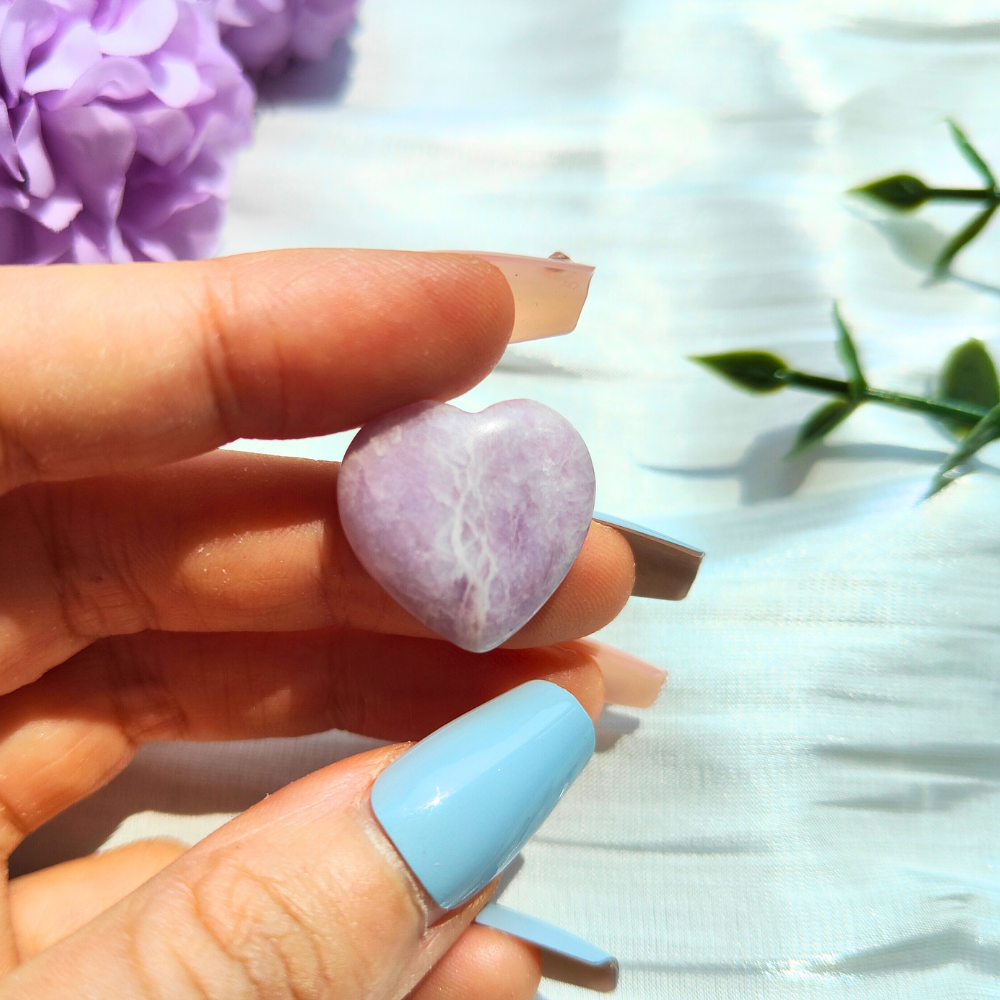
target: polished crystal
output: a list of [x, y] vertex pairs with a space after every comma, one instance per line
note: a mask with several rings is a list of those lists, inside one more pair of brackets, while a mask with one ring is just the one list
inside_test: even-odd
[[520, 629], [545, 603], [568, 572], [587, 535], [594, 507], [595, 479], [589, 452], [577, 430], [555, 410], [532, 400], [510, 400], [473, 415], [441, 402], [418, 402], [377, 419], [362, 427], [346, 452], [338, 484], [338, 503], [344, 532], [363, 566], [400, 604], [435, 632], [465, 649], [478, 652], [496, 647]]

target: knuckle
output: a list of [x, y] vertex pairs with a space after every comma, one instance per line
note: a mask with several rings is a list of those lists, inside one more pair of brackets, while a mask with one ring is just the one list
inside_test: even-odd
[[59, 606], [63, 623], [69, 634], [86, 642], [114, 633], [136, 632], [158, 626], [155, 607], [140, 584], [141, 575], [135, 571], [135, 554], [143, 549], [140, 538], [130, 526], [110, 523], [107, 507], [95, 493], [92, 497], [86, 487], [38, 486], [20, 492], [37, 535], [49, 588]]
[[233, 277], [231, 270], [219, 261], [203, 271], [204, 277], [194, 309], [199, 320], [206, 380], [211, 398], [215, 407], [217, 421], [225, 437], [239, 436], [240, 414], [240, 395], [234, 365], [233, 327], [235, 318], [239, 313], [239, 284]]
[[238, 842], [203, 855], [185, 880], [152, 894], [131, 921], [130, 934], [137, 978], [160, 989], [149, 995], [162, 1000], [279, 1000], [362, 1000], [376, 996], [398, 995], [412, 969], [410, 963], [419, 945], [422, 923], [409, 889], [368, 869], [361, 878], [351, 860], [355, 849], [329, 830], [338, 849], [313, 851], [307, 860], [260, 855], [262, 845]]
[[247, 996], [258, 1000], [317, 1000], [333, 995], [332, 984], [324, 961], [322, 936], [317, 933], [318, 921], [307, 900], [296, 898], [296, 894], [278, 880], [264, 877], [227, 855], [213, 858], [191, 888], [193, 914], [209, 945], [238, 971], [238, 978], [247, 983]]
[[37, 478], [39, 473], [38, 462], [34, 456], [25, 446], [18, 436], [11, 428], [0, 422], [0, 495]]
[[129, 746], [136, 749], [143, 744], [156, 740], [172, 740], [190, 738], [192, 723], [182, 700], [165, 679], [166, 668], [157, 660], [157, 647], [147, 632], [139, 645], [132, 636], [117, 636], [94, 643], [67, 662], [82, 667], [84, 673], [95, 669], [102, 682], [102, 687], [120, 733]]
[[[289, 398], [284, 382], [284, 367], [276, 338], [267, 339], [260, 334], [263, 305], [252, 300], [251, 284], [242, 279], [239, 265], [224, 258], [212, 262], [212, 267], [205, 268], [197, 308], [203, 345], [202, 352], [208, 389], [215, 407], [217, 423], [227, 440], [258, 433], [281, 437], [286, 436], [286, 424], [289, 412]], [[267, 344], [271, 344], [271, 357], [267, 356]]]

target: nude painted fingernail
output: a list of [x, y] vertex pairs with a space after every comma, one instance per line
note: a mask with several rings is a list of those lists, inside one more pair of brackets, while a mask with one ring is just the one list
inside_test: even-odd
[[705, 554], [700, 550], [645, 527], [608, 514], [595, 511], [594, 520], [620, 532], [631, 549], [635, 565], [635, 577], [632, 596], [668, 600], [681, 600], [686, 597], [698, 573]]
[[558, 252], [551, 257], [544, 258], [487, 252], [460, 251], [493, 264], [503, 273], [511, 288], [515, 303], [515, 318], [510, 343], [541, 339], [571, 332], [576, 326], [588, 293], [593, 267], [575, 262]]
[[667, 677], [667, 673], [646, 661], [607, 644], [591, 639], [580, 639], [564, 645], [576, 648], [596, 661], [604, 677], [605, 703], [623, 706], [642, 708], [650, 707], [656, 700]]

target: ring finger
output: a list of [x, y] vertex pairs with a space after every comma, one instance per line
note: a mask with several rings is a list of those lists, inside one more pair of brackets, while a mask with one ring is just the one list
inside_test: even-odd
[[570, 689], [595, 717], [603, 705], [603, 685], [597, 663], [583, 651], [562, 647], [469, 653], [441, 641], [346, 631], [257, 634], [145, 633], [98, 642], [35, 682], [0, 699], [0, 860], [9, 857], [27, 834], [106, 783], [124, 767], [141, 744], [153, 740], [227, 740], [301, 735], [335, 728], [393, 741], [418, 739], [466, 711], [527, 680], [543, 677]]

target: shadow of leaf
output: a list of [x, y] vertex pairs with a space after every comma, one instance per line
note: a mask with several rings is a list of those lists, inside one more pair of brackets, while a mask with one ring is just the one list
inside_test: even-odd
[[[821, 461], [894, 461], [936, 467], [947, 458], [947, 451], [883, 444], [854, 443], [834, 445], [821, 442], [791, 457], [786, 457], [796, 441], [798, 430], [795, 425], [761, 433], [753, 440], [740, 460], [728, 466], [680, 467], [653, 465], [643, 465], [650, 471], [690, 478], [719, 479], [737, 479], [740, 485], [740, 504], [746, 506], [791, 496], [800, 488], [814, 465]], [[980, 463], [977, 469], [1000, 474], [1000, 469]]]
[[946, 812], [965, 802], [996, 793], [1000, 788], [994, 784], [983, 782], [952, 783], [948, 782], [913, 783], [908, 789], [869, 797], [859, 797], [825, 801], [817, 804], [838, 808], [901, 814], [913, 814], [933, 812]]
[[993, 780], [1000, 780], [1000, 743], [923, 743], [909, 746], [823, 745], [814, 747], [812, 752], [819, 756], [834, 760], [889, 769], [894, 771], [949, 775], [954, 777]]
[[948, 240], [949, 236], [930, 223], [921, 219], [887, 217], [865, 219], [886, 239], [896, 256], [904, 263], [926, 273], [930, 272]]
[[750, 834], [718, 838], [694, 836], [683, 840], [654, 840], [641, 842], [629, 841], [603, 841], [549, 837], [544, 835], [535, 835], [534, 843], [563, 848], [578, 848], [642, 854], [664, 854], [701, 856], [718, 855], [766, 854], [771, 852], [772, 846], [762, 838]]
[[1000, 297], [1000, 285], [995, 285], [962, 276], [951, 271], [948, 276], [949, 279], [970, 289], [976, 291], [991, 295]]
[[739, 960], [727, 962], [680, 962], [622, 961], [622, 970], [721, 977], [772, 977], [788, 973], [792, 968], [799, 977], [805, 972], [818, 976], [882, 976], [900, 972], [925, 970], [957, 965], [991, 976], [1000, 976], [1000, 947], [986, 936], [961, 926], [951, 926], [938, 931], [909, 937], [868, 949], [861, 949], [834, 959], [802, 959], [774, 958]]
[[[949, 235], [925, 220], [902, 216], [874, 216], [868, 213], [851, 209], [852, 214], [869, 224], [885, 238], [893, 252], [901, 262], [919, 271], [926, 276], [932, 273], [936, 262], [949, 239]], [[1000, 286], [964, 276], [949, 269], [942, 277], [984, 294], [1000, 297]]]
[[959, 964], [991, 976], [1000, 976], [1000, 947], [963, 927], [952, 927], [937, 932], [910, 937], [890, 944], [856, 952], [833, 961], [813, 961], [809, 967], [812, 972], [841, 975], [884, 975], [905, 970], [933, 969], [953, 964]]
[[987, 40], [1000, 39], [1000, 20], [965, 21], [953, 24], [936, 21], [921, 21], [910, 17], [897, 19], [882, 17], [861, 16], [848, 18], [846, 24], [847, 30], [870, 37], [895, 41], [948, 42], [952, 43], [961, 42], [980, 44]]

